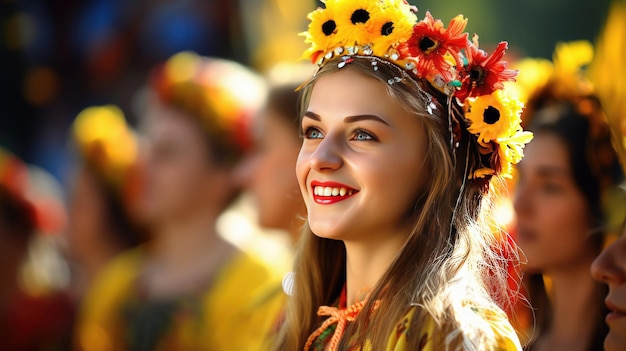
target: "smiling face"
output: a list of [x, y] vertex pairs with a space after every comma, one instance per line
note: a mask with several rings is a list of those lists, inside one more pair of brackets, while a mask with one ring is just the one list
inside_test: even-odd
[[386, 84], [346, 66], [344, 69], [322, 76], [315, 82], [305, 114], [302, 120], [303, 142], [296, 166], [298, 180], [308, 211], [308, 221], [312, 232], [321, 237], [342, 240], [405, 240], [409, 233], [406, 217], [412, 210], [424, 182], [425, 173], [426, 134], [420, 118], [406, 111], [398, 102], [388, 95]]
[[622, 350], [624, 345], [626, 345], [626, 230], [624, 230], [621, 237], [613, 243], [600, 254], [594, 262], [591, 269], [593, 277], [597, 280], [608, 285], [609, 289], [609, 293], [606, 299], [607, 306], [611, 311], [607, 317], [606, 321], [609, 328], [609, 332], [605, 340], [604, 346], [606, 351]]
[[518, 219], [518, 242], [527, 257], [529, 269], [543, 271], [590, 263], [595, 253], [589, 233], [591, 232], [591, 219], [590, 211], [583, 194], [574, 181], [566, 145], [555, 135], [544, 132], [536, 135], [534, 140], [526, 146], [524, 159], [519, 165], [519, 182], [516, 189], [515, 209]]

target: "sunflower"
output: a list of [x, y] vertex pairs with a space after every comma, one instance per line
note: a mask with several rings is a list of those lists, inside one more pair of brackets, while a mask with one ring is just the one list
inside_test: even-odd
[[311, 44], [311, 47], [303, 53], [303, 58], [310, 59], [313, 63], [317, 62], [318, 58], [325, 53], [331, 50], [340, 43], [338, 35], [338, 27], [333, 15], [333, 12], [328, 9], [319, 8], [309, 13], [307, 17], [310, 21], [307, 32], [299, 33], [305, 37], [305, 43]]
[[384, 56], [391, 47], [400, 43], [405, 42], [411, 37], [417, 18], [410, 5], [400, 0], [388, 0], [382, 5], [378, 15], [373, 18], [373, 23], [375, 34], [373, 42], [374, 55], [380, 56]]
[[470, 98], [465, 101], [465, 117], [470, 123], [468, 130], [477, 136], [479, 142], [488, 143], [493, 140], [511, 135], [513, 131], [517, 130], [521, 122], [521, 113], [524, 105], [517, 99], [509, 97], [502, 90], [498, 90], [491, 94], [480, 96], [476, 98]]
[[372, 44], [375, 38], [381, 35], [377, 29], [373, 19], [379, 16], [380, 8], [378, 1], [362, 0], [349, 0], [344, 1], [340, 4], [335, 4], [335, 18], [337, 25], [341, 32], [342, 43], [347, 46]]
[[500, 42], [494, 52], [490, 55], [478, 48], [478, 37], [475, 35], [473, 43], [468, 42], [466, 49], [467, 63], [460, 72], [461, 89], [457, 91], [455, 95], [462, 100], [468, 97], [473, 97], [490, 94], [496, 90], [503, 88], [503, 82], [508, 81], [514, 81], [519, 71], [507, 69], [507, 62], [501, 60], [508, 46], [507, 42]]
[[507, 162], [512, 164], [516, 164], [520, 162], [523, 157], [523, 149], [525, 145], [530, 142], [533, 138], [532, 132], [524, 131], [519, 127], [512, 135], [503, 137], [497, 139], [498, 149], [498, 153], [501, 159]]
[[445, 28], [441, 20], [435, 20], [429, 12], [426, 12], [426, 17], [415, 25], [411, 36], [406, 43], [401, 44], [399, 48], [400, 53], [405, 57], [409, 56], [417, 59], [417, 70], [421, 77], [426, 77], [433, 70], [440, 72], [445, 80], [452, 80], [452, 75], [449, 70], [451, 66], [444, 57], [448, 52], [454, 56], [457, 63], [460, 62], [459, 56], [460, 50], [466, 46], [467, 38], [467, 33], [463, 33], [468, 21], [461, 14], [451, 20], [448, 29]]

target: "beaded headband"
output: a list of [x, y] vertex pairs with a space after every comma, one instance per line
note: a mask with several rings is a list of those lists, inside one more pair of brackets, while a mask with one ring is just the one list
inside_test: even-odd
[[[484, 162], [483, 166], [467, 175], [471, 179], [495, 176], [511, 177], [512, 164], [518, 163], [523, 156], [523, 148], [532, 138], [532, 133], [525, 131], [521, 128], [521, 113], [524, 105], [515, 98], [506, 93], [504, 82], [514, 82], [518, 71], [507, 69], [507, 63], [501, 60], [507, 48], [507, 42], [501, 42], [493, 53], [489, 54], [479, 48], [477, 35], [470, 41], [464, 30], [468, 21], [461, 14], [451, 20], [449, 26], [445, 29], [443, 21], [434, 19], [428, 11], [423, 20], [417, 21], [417, 9], [404, 0], [322, 0], [326, 7], [317, 9], [307, 15], [310, 22], [307, 32], [301, 33], [310, 46], [302, 56], [321, 67], [334, 58], [340, 57], [338, 67], [342, 68], [356, 58], [370, 58], [374, 71], [380, 62], [388, 62], [400, 68], [408, 74], [388, 80], [389, 85], [405, 80], [426, 80], [436, 89], [447, 95], [449, 99], [456, 99], [464, 107], [462, 119], [449, 118], [450, 130], [455, 130], [453, 123], [458, 123], [477, 139]], [[426, 101], [425, 110], [431, 114], [434, 107], [429, 97]], [[415, 84], [420, 95], [428, 94]], [[458, 145], [452, 140], [452, 147]]]

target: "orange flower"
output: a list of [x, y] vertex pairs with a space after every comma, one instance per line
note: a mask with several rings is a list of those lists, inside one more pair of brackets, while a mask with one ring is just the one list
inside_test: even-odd
[[501, 60], [508, 46], [507, 42], [500, 42], [495, 51], [490, 55], [478, 48], [478, 39], [475, 35], [474, 43], [468, 42], [466, 50], [467, 58], [467, 63], [460, 72], [460, 80], [462, 84], [461, 88], [455, 94], [460, 100], [464, 100], [469, 97], [474, 97], [491, 94], [496, 90], [503, 88], [503, 82], [508, 81], [514, 81], [519, 71], [515, 70], [507, 69], [507, 62]]
[[448, 29], [445, 28], [441, 20], [435, 20], [429, 12], [426, 12], [426, 17], [414, 27], [412, 36], [407, 42], [400, 45], [398, 50], [403, 58], [413, 58], [416, 63], [416, 67], [420, 76], [424, 77], [428, 76], [430, 72], [434, 70], [440, 73], [447, 80], [452, 80], [452, 75], [450, 71], [451, 64], [447, 62], [445, 58], [448, 53], [454, 57], [457, 63], [460, 62], [459, 57], [460, 50], [466, 46], [467, 40], [467, 33], [463, 33], [468, 21], [461, 14], [451, 20]]

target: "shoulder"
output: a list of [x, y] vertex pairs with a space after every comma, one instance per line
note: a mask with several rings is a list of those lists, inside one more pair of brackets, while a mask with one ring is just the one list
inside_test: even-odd
[[205, 297], [204, 305], [206, 324], [211, 330], [206, 332], [210, 339], [211, 349], [248, 350], [267, 349], [266, 344], [271, 336], [280, 317], [285, 301], [285, 296], [282, 291], [278, 274], [251, 255], [241, 252], [227, 263], [222, 269], [213, 285]]
[[472, 350], [506, 351], [513, 350], [521, 350], [522, 348], [517, 334], [504, 311], [495, 306], [486, 307], [467, 303], [457, 309], [457, 317], [460, 327], [458, 332], [461, 337], [463, 349]]
[[[497, 308], [485, 308], [464, 304], [456, 313], [459, 326], [451, 330], [440, 326], [429, 313], [422, 313], [420, 318], [416, 318], [420, 307], [412, 306], [398, 324], [390, 336], [386, 351], [399, 351], [418, 350], [422, 351], [449, 350], [464, 350], [513, 351], [522, 350], [519, 340], [505, 313]], [[417, 339], [418, 345], [413, 345]], [[414, 332], [418, 335], [410, 335]]]
[[83, 302], [83, 309], [92, 309], [96, 306], [101, 306], [106, 309], [108, 304], [114, 302], [130, 291], [138, 275], [142, 253], [142, 249], [135, 249], [123, 253], [114, 258], [105, 266], [94, 280]]
[[248, 295], [243, 299], [247, 300], [248, 296], [258, 294], [260, 290], [264, 290], [269, 285], [274, 286], [280, 282], [280, 278], [276, 272], [270, 267], [251, 255], [244, 252], [238, 252], [222, 267], [216, 277], [211, 290], [213, 294], [220, 295], [225, 298], [244, 295]]
[[76, 337], [77, 349], [88, 349], [92, 343], [104, 345], [102, 350], [108, 350], [108, 346], [112, 347], [116, 338], [116, 331], [119, 326], [119, 308], [133, 291], [134, 283], [138, 275], [140, 260], [142, 253], [141, 249], [135, 249], [119, 255], [104, 267], [95, 279], [81, 304], [76, 327]]

